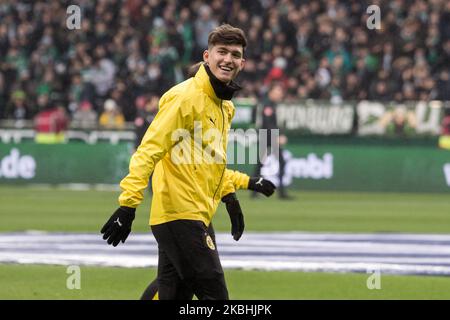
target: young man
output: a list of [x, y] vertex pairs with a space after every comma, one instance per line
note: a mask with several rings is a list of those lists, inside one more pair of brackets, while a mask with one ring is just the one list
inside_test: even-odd
[[203, 52], [204, 63], [193, 77], [173, 87], [161, 97], [159, 111], [146, 133], [139, 147], [130, 160], [129, 174], [119, 183], [123, 191], [119, 197], [119, 207], [101, 230], [104, 239], [114, 246], [128, 237], [135, 214], [135, 209], [142, 201], [149, 177], [153, 173], [153, 196], [150, 219], [151, 229], [158, 243], [159, 254], [158, 269], [158, 299], [176, 299], [185, 298], [182, 294], [187, 288], [200, 299], [229, 299], [222, 268], [216, 248], [208, 227], [220, 201], [225, 202], [232, 224], [232, 235], [237, 242], [244, 231], [243, 215], [234, 191], [239, 188], [257, 189], [270, 196], [274, 190], [273, 184], [263, 179], [250, 179], [247, 175], [226, 169], [226, 153], [228, 133], [234, 113], [234, 106], [230, 100], [239, 87], [232, 81], [244, 67], [243, 53], [247, 43], [243, 31], [228, 25], [222, 25], [211, 32], [208, 41], [208, 49]]

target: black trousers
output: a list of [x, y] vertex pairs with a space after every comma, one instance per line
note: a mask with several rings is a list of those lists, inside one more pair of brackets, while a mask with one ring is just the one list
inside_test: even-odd
[[151, 228], [158, 243], [159, 254], [158, 269], [158, 295], [160, 300], [191, 300], [194, 293], [199, 300], [228, 300], [228, 294], [223, 271], [217, 251], [214, 233], [210, 234], [210, 232], [203, 222], [192, 220], [177, 220], [153, 226]]

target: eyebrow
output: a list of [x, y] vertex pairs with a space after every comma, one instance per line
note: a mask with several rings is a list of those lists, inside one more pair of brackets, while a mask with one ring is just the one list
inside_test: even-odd
[[[242, 56], [242, 53], [238, 50], [232, 50], [231, 52], [232, 54], [236, 54], [240, 56]], [[221, 46], [220, 46], [216, 49], [219, 50], [223, 50], [229, 52], [230, 50], [225, 47]]]

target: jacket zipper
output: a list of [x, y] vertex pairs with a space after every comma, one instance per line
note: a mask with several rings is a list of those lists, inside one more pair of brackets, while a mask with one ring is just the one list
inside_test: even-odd
[[[221, 141], [219, 142], [223, 143], [222, 142], [224, 127], [224, 117], [222, 104], [223, 100], [221, 100], [220, 105], [221, 112], [222, 116], [222, 126]], [[213, 203], [220, 185], [223, 178], [224, 172], [226, 168], [226, 162], [224, 168], [225, 169], [223, 169], [220, 180], [213, 197]]]

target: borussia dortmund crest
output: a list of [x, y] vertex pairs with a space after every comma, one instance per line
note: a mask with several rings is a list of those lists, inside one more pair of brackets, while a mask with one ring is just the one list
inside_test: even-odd
[[206, 238], [206, 243], [208, 247], [212, 250], [215, 250], [215, 246], [213, 241], [211, 237], [209, 236], [211, 235], [207, 235]]

